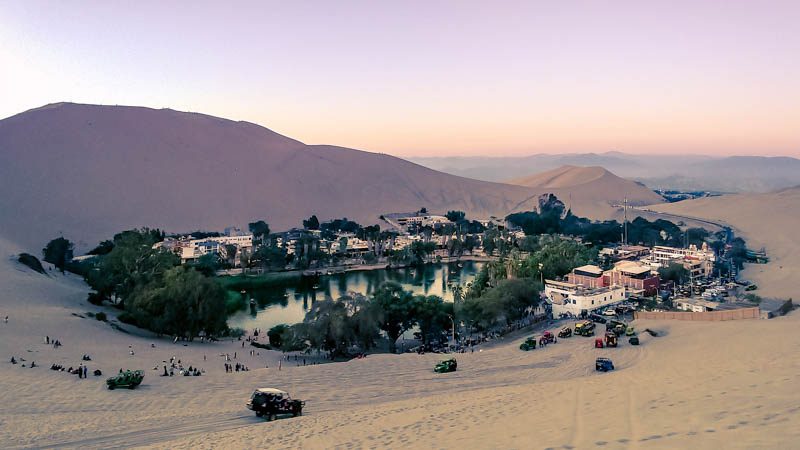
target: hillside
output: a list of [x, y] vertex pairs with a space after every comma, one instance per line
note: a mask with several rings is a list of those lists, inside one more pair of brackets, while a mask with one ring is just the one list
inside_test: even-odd
[[756, 249], [765, 247], [771, 260], [768, 265], [748, 265], [743, 275], [746, 278], [754, 280], [760, 287], [757, 293], [763, 296], [776, 296], [798, 298], [796, 284], [797, 275], [800, 271], [800, 255], [798, 251], [796, 234], [800, 227], [800, 186], [764, 194], [742, 194], [705, 198], [655, 206], [652, 210], [713, 220], [723, 221], [733, 226], [747, 241], [749, 247]]
[[580, 167], [567, 165], [556, 169], [536, 174], [526, 177], [509, 180], [509, 183], [533, 188], [538, 191], [552, 192], [566, 203], [573, 199], [580, 199], [579, 206], [573, 210], [591, 217], [602, 218], [616, 217], [618, 211], [610, 209], [612, 204], [622, 204], [625, 198], [633, 205], [649, 205], [663, 202], [663, 198], [639, 183], [621, 178], [601, 167]]
[[553, 170], [565, 165], [588, 166], [601, 166], [620, 176], [641, 182], [653, 189], [676, 190], [695, 190], [721, 192], [768, 192], [800, 184], [800, 159], [789, 157], [740, 156], [722, 157], [683, 154], [661, 155], [629, 154], [620, 152], [604, 153], [538, 154], [520, 157], [440, 157], [412, 158], [411, 160], [430, 168], [461, 176], [490, 181], [498, 181], [529, 176], [533, 168], [538, 171]]
[[177, 232], [198, 229], [221, 229], [231, 225], [243, 226], [256, 219], [265, 219], [275, 231], [294, 227], [313, 213], [322, 219], [345, 216], [363, 223], [375, 223], [382, 212], [413, 211], [426, 206], [430, 211], [463, 210], [471, 217], [503, 216], [536, 194], [528, 188], [478, 181], [445, 174], [391, 156], [329, 146], [307, 145], [251, 123], [231, 121], [201, 114], [123, 106], [102, 106], [62, 103], [31, 110], [0, 121], [0, 227], [8, 238], [31, 249], [41, 248], [48, 240], [62, 233], [85, 249], [123, 229], [147, 225]]

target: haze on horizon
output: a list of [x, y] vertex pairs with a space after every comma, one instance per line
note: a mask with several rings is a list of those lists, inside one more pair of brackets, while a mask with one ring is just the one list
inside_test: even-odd
[[56, 101], [165, 107], [254, 122], [307, 143], [326, 143], [408, 157], [417, 156], [522, 155], [536, 153], [591, 152], [741, 154], [798, 156], [800, 149], [800, 26], [800, 3], [791, 1], [621, 2], [402, 2], [242, 2], [235, 8], [185, 2], [135, 2], [3, 2], [0, 9], [0, 118]]

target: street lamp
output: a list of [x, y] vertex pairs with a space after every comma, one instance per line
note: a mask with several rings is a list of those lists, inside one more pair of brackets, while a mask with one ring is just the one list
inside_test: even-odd
[[453, 316], [448, 314], [447, 316], [451, 321], [452, 328], [451, 328], [454, 350], [454, 352], [456, 348], [455, 331], [455, 324]]

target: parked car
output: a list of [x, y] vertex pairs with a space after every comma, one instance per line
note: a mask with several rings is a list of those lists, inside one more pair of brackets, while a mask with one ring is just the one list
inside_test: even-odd
[[248, 409], [254, 411], [257, 417], [266, 417], [268, 421], [275, 420], [279, 414], [290, 414], [294, 417], [302, 415], [302, 410], [305, 405], [305, 401], [291, 399], [288, 393], [279, 389], [269, 388], [259, 388], [254, 391], [246, 405]]
[[606, 347], [617, 347], [618, 345], [617, 335], [613, 332], [608, 330], [605, 334], [605, 341]]
[[595, 324], [592, 322], [587, 320], [577, 323], [574, 328], [576, 334], [583, 336], [593, 336], [594, 332]]
[[534, 336], [530, 336], [520, 345], [520, 349], [524, 351], [534, 350], [536, 348], [537, 338]]
[[612, 361], [610, 359], [606, 358], [597, 358], [596, 361], [596, 371], [601, 371], [606, 372], [610, 370], [614, 370], [614, 366]]
[[434, 372], [439, 373], [444, 373], [453, 372], [457, 370], [457, 362], [455, 358], [453, 358], [446, 360], [442, 361], [434, 366]]
[[589, 319], [596, 323], [606, 324], [607, 320], [607, 319], [602, 316], [598, 314], [589, 314]]
[[617, 314], [616, 310], [611, 308], [608, 308], [602, 312], [602, 315], [607, 316], [616, 316]]
[[549, 331], [544, 331], [541, 340], [544, 343], [550, 343], [554, 342], [555, 338], [555, 336]]
[[630, 325], [628, 325], [625, 331], [626, 336], [634, 336], [636, 333], [634, 327]]
[[558, 332], [558, 337], [563, 338], [568, 338], [572, 336], [572, 329], [569, 327], [564, 327]]
[[133, 389], [143, 382], [144, 374], [144, 370], [126, 370], [125, 372], [121, 371], [116, 376], [108, 378], [106, 382], [108, 389], [113, 390], [119, 387], [125, 387], [129, 389]]
[[629, 338], [629, 343], [632, 345], [639, 345], [640, 342], [638, 337], [636, 336], [632, 336], [634, 337]]

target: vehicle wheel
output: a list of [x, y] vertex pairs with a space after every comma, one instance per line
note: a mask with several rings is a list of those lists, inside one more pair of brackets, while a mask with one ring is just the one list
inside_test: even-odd
[[255, 413], [257, 417], [263, 417], [263, 413], [259, 411], [256, 411]]
[[114, 390], [115, 388], [115, 386], [111, 385], [109, 385], [108, 389], [110, 390]]
[[270, 419], [268, 420], [272, 421], [277, 420], [277, 414], [273, 413], [270, 414]]

